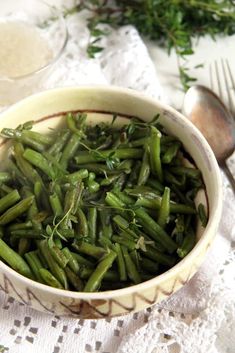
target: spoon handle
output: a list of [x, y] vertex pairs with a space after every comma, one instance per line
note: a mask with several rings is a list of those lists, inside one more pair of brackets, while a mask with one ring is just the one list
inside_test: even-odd
[[233, 192], [235, 196], [235, 177], [232, 173], [228, 167], [226, 163], [226, 161], [225, 161], [220, 165], [227, 177], [229, 181], [233, 191]]

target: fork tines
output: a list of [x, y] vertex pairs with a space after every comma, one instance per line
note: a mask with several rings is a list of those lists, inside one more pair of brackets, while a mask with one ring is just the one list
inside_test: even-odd
[[216, 61], [216, 60], [210, 64], [210, 84], [211, 88], [214, 92], [218, 94], [221, 99], [228, 107], [231, 112], [235, 113], [235, 80], [228, 59], [221, 58], [220, 61]]

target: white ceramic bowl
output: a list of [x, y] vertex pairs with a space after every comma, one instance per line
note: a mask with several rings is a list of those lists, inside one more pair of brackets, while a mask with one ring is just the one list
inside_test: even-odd
[[[104, 119], [109, 113], [116, 113], [124, 117], [138, 117], [149, 122], [157, 113], [161, 113], [160, 121], [169, 134], [173, 134], [181, 140], [187, 152], [191, 155], [199, 169], [201, 170], [205, 185], [209, 209], [209, 219], [205, 231], [198, 233], [199, 239], [195, 247], [183, 260], [166, 272], [152, 279], [137, 285], [122, 289], [97, 293], [81, 293], [56, 289], [33, 281], [19, 274], [0, 261], [0, 286], [6, 293], [20, 301], [38, 310], [59, 315], [66, 315], [84, 318], [95, 318], [110, 317], [141, 310], [161, 300], [175, 292], [193, 276], [202, 262], [209, 247], [213, 240], [217, 230], [221, 214], [222, 204], [222, 191], [220, 171], [213, 153], [207, 142], [198, 130], [182, 115], [170, 107], [134, 91], [115, 87], [107, 87], [92, 86], [88, 87], [80, 87], [64, 88], [47, 91], [27, 98], [13, 106], [2, 114], [0, 118], [0, 130], [4, 127], [14, 128], [21, 123], [31, 120], [37, 121], [35, 129], [41, 131], [47, 131], [48, 127], [58, 127], [67, 111], [83, 111], [88, 112], [91, 119]], [[6, 156], [8, 145], [0, 139], [0, 155], [3, 162]]]

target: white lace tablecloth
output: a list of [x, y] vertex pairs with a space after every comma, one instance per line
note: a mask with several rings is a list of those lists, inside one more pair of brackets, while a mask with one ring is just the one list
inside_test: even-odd
[[[84, 353], [88, 352], [111, 353], [235, 353], [235, 247], [233, 241], [235, 241], [235, 205], [233, 195], [224, 176], [224, 211], [217, 238], [201, 268], [191, 281], [171, 298], [145, 311], [113, 319], [91, 320], [71, 319], [39, 313], [0, 292], [0, 352], [7, 351], [11, 353]], [[86, 55], [86, 47], [89, 36], [85, 23], [87, 12], [67, 17], [70, 37], [66, 52], [53, 74], [47, 82], [47, 87], [88, 84], [113, 84], [136, 89], [154, 97], [164, 100], [172, 100], [172, 87], [163, 80], [165, 95], [156, 74], [155, 68], [144, 43], [135, 29], [129, 26], [116, 30], [112, 30], [109, 36], [104, 39], [105, 49], [96, 60], [89, 60]], [[155, 59], [155, 63], [161, 77], [166, 77], [167, 71], [171, 72], [171, 68], [167, 62], [163, 63], [161, 50], [159, 48], [159, 67], [157, 62], [155, 49], [152, 44], [148, 44]], [[175, 71], [171, 79], [178, 84]]]

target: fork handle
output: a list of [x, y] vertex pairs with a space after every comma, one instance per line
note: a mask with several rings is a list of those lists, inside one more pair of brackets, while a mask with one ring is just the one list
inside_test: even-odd
[[233, 191], [233, 192], [235, 196], [235, 175], [233, 175], [231, 171], [227, 165], [225, 160], [224, 162], [220, 164], [220, 165], [222, 169], [226, 175], [229, 181]]

